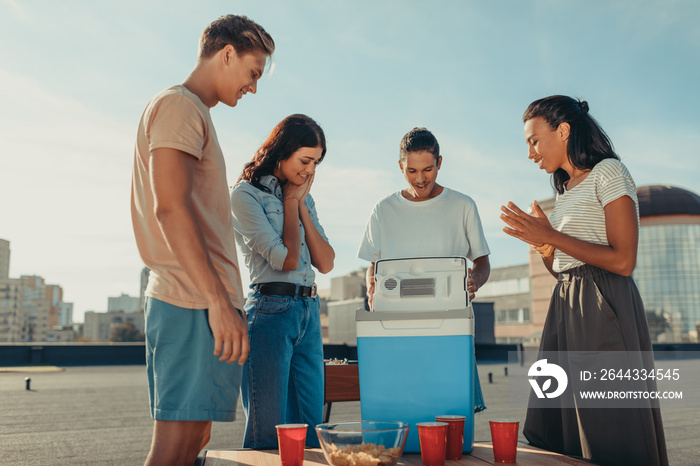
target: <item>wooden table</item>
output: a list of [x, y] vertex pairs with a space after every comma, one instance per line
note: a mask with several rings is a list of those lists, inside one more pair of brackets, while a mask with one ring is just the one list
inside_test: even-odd
[[[204, 466], [281, 466], [277, 450], [268, 451], [246, 450], [220, 450], [216, 451], [206, 451]], [[525, 444], [518, 443], [517, 465], [527, 465], [531, 466], [552, 465], [589, 466], [593, 463], [538, 449]], [[446, 461], [446, 466], [483, 466], [504, 463], [494, 463], [491, 442], [475, 442], [472, 452], [464, 455], [461, 461]], [[323, 465], [328, 465], [320, 449], [306, 449], [304, 466]], [[405, 453], [398, 461], [397, 466], [422, 466], [420, 454], [409, 454]]]
[[357, 362], [349, 364], [325, 364], [325, 374], [324, 381], [325, 385], [324, 396], [323, 423], [329, 422], [331, 407], [333, 402], [356, 401], [360, 401], [359, 378], [359, 372]]

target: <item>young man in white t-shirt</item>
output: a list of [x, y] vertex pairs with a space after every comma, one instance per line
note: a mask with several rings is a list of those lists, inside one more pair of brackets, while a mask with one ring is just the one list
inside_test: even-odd
[[469, 270], [468, 289], [470, 301], [474, 298], [476, 292], [487, 280], [490, 273], [489, 250], [483, 231], [475, 202], [468, 196], [437, 184], [436, 179], [442, 161], [437, 140], [431, 132], [424, 128], [415, 128], [403, 137], [400, 146], [399, 166], [408, 184], [407, 188], [392, 194], [378, 202], [375, 206], [366, 227], [357, 257], [372, 262], [367, 272], [367, 294], [371, 310], [374, 291], [374, 263], [380, 259], [418, 257], [456, 256], [465, 257], [474, 263]]

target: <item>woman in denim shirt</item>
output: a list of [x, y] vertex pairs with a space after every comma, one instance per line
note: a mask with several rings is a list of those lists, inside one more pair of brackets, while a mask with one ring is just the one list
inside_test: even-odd
[[276, 424], [308, 423], [307, 446], [319, 446], [314, 427], [322, 421], [324, 382], [324, 367], [319, 305], [312, 266], [324, 274], [332, 270], [335, 254], [318, 220], [314, 202], [309, 192], [314, 179], [316, 167], [327, 153], [324, 132], [315, 121], [304, 115], [291, 115], [278, 124], [250, 162], [245, 165], [242, 175], [231, 191], [231, 202], [236, 239], [249, 270], [252, 290], [245, 305], [251, 351], [243, 369], [241, 388], [242, 401], [246, 416], [244, 447], [258, 449], [277, 448]]

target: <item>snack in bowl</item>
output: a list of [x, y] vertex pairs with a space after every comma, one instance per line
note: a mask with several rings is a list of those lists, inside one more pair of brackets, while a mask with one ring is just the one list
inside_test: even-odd
[[352, 445], [340, 450], [335, 444], [331, 444], [330, 462], [335, 466], [384, 466], [393, 465], [401, 455], [398, 448], [393, 448], [387, 449], [383, 445], [379, 445], [362, 443], [358, 446]]
[[399, 421], [355, 421], [348, 422], [324, 424], [318, 425], [316, 429], [326, 460], [333, 466], [393, 466], [402, 454], [409, 427], [407, 423]]

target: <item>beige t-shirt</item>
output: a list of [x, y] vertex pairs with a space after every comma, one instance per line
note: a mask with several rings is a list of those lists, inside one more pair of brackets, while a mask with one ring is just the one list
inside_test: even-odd
[[142, 260], [151, 271], [146, 291], [146, 295], [180, 307], [194, 309], [206, 309], [208, 304], [168, 247], [154, 214], [154, 199], [149, 172], [150, 156], [152, 150], [160, 148], [173, 148], [190, 154], [199, 160], [195, 170], [192, 194], [192, 203], [212, 261], [236, 308], [243, 309], [243, 294], [235, 243], [224, 157], [215, 132], [208, 107], [194, 94], [181, 85], [176, 85], [162, 92], [151, 100], [145, 110], [139, 124], [135, 153], [132, 182], [132, 220], [137, 244]]

